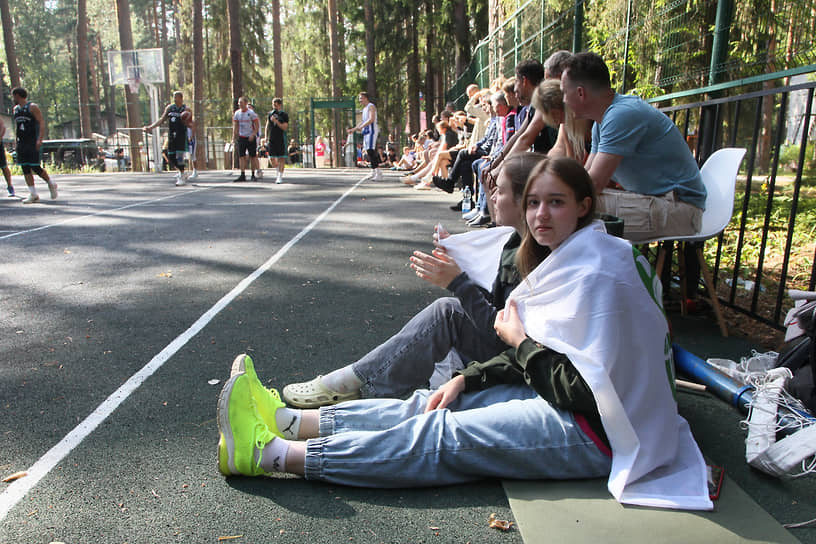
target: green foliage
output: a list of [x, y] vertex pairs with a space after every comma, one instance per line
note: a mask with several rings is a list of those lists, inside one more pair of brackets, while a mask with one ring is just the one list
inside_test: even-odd
[[[793, 203], [793, 176], [779, 176], [773, 196], [769, 194], [768, 183], [753, 182], [746, 213], [743, 246], [741, 252], [739, 275], [744, 278], [753, 278], [758, 270], [763, 232], [767, 238], [763, 259], [763, 274], [769, 286], [780, 280], [783, 260], [785, 256], [789, 221]], [[816, 193], [814, 189], [805, 187], [801, 191], [797, 205], [794, 231], [792, 237], [787, 288], [807, 290], [813, 262], [816, 228]], [[730, 225], [725, 230], [721, 252], [721, 259], [726, 269], [732, 270], [737, 257], [739, 228], [743, 217], [742, 208], [746, 198], [745, 183], [739, 181], [735, 198], [734, 213]], [[708, 243], [705, 250], [708, 261], [713, 262], [716, 257], [717, 243]], [[771, 212], [766, 223], [766, 211], [769, 197], [772, 201]]]

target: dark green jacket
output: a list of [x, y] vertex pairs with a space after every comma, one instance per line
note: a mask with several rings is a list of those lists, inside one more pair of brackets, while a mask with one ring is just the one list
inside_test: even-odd
[[592, 429], [605, 444], [609, 445], [593, 394], [588, 386], [567, 356], [543, 346], [527, 338], [516, 348], [511, 348], [485, 362], [473, 362], [457, 373], [465, 376], [465, 391], [482, 390], [498, 384], [515, 384], [526, 383], [545, 400], [560, 409], [582, 414]]

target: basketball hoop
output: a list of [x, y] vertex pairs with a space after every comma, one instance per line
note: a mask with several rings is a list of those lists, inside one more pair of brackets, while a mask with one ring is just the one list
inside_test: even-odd
[[[151, 114], [151, 119], [158, 119], [160, 115], [158, 90], [155, 84], [165, 82], [165, 75], [163, 58], [163, 50], [159, 48], [134, 50], [114, 51], [107, 51], [109, 81], [111, 85], [126, 85], [133, 95], [133, 100], [139, 102], [138, 94], [140, 85], [144, 85], [150, 102]], [[160, 157], [161, 148], [158, 128], [154, 128], [152, 140], [148, 145], [152, 150], [153, 158]], [[161, 171], [161, 161], [153, 160], [155, 172]], [[137, 149], [132, 145], [132, 153], [138, 153]], [[147, 153], [147, 159], [150, 160], [150, 153]], [[142, 130], [134, 127], [130, 130]], [[149, 148], [145, 147], [145, 152]]]

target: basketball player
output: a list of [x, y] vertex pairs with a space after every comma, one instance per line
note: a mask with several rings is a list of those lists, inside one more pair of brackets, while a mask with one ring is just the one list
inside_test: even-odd
[[[233, 139], [236, 143], [238, 152], [239, 161], [239, 165], [241, 172], [240, 176], [234, 181], [239, 182], [247, 181], [245, 174], [248, 158], [257, 160], [257, 136], [260, 126], [260, 122], [256, 113], [248, 107], [248, 99], [242, 96], [238, 100], [238, 104], [239, 108], [233, 113]], [[250, 167], [254, 170], [251, 176], [251, 181], [256, 181], [255, 168], [251, 163]]]
[[377, 111], [367, 92], [360, 92], [358, 98], [362, 107], [363, 106], [361, 123], [354, 127], [347, 129], [347, 133], [351, 134], [356, 131], [361, 131], [363, 136], [363, 147], [366, 151], [372, 171], [364, 180], [373, 180], [377, 181], [382, 180], [382, 175], [378, 167], [380, 162], [379, 155], [376, 150], [376, 145], [378, 133], [377, 116]]
[[39, 202], [39, 197], [35, 187], [33, 174], [35, 173], [47, 183], [52, 201], [58, 197], [57, 184], [51, 181], [49, 175], [41, 166], [41, 155], [40, 151], [45, 130], [45, 122], [40, 109], [35, 103], [27, 101], [27, 90], [19, 87], [12, 90], [12, 96], [15, 106], [13, 110], [13, 116], [16, 129], [16, 162], [21, 166], [30, 194], [23, 201], [24, 205]]
[[289, 118], [287, 113], [282, 110], [283, 102], [281, 98], [273, 98], [273, 111], [268, 112], [268, 118], [265, 129], [267, 144], [267, 149], [270, 162], [277, 170], [276, 184], [281, 184], [285, 167], [286, 149], [285, 132], [288, 128]]
[[174, 102], [166, 107], [161, 117], [153, 123], [144, 127], [144, 131], [148, 132], [160, 125], [163, 121], [168, 120], [168, 141], [167, 154], [170, 165], [178, 170], [175, 186], [182, 186], [186, 184], [187, 176], [185, 172], [185, 160], [188, 147], [187, 128], [181, 114], [189, 111], [183, 101], [183, 95], [182, 91], [175, 91], [173, 97]]
[[191, 172], [188, 178], [190, 180], [198, 178], [197, 167], [196, 154], [196, 124], [192, 117], [192, 114], [189, 110], [182, 113], [182, 119], [186, 127], [189, 155], [190, 160]]

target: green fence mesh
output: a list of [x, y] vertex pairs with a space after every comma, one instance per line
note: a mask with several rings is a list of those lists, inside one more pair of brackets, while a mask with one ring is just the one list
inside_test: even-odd
[[594, 51], [604, 56], [618, 91], [636, 93], [647, 98], [765, 74], [784, 76], [786, 71], [816, 63], [816, 0], [757, 0], [738, 2], [734, 0], [531, 0], [519, 4], [500, 26], [476, 46], [470, 66], [449, 89], [446, 99], [462, 103], [466, 86], [474, 82], [485, 88], [497, 76], [512, 76], [514, 67], [519, 61], [530, 58], [542, 60], [558, 49]]

